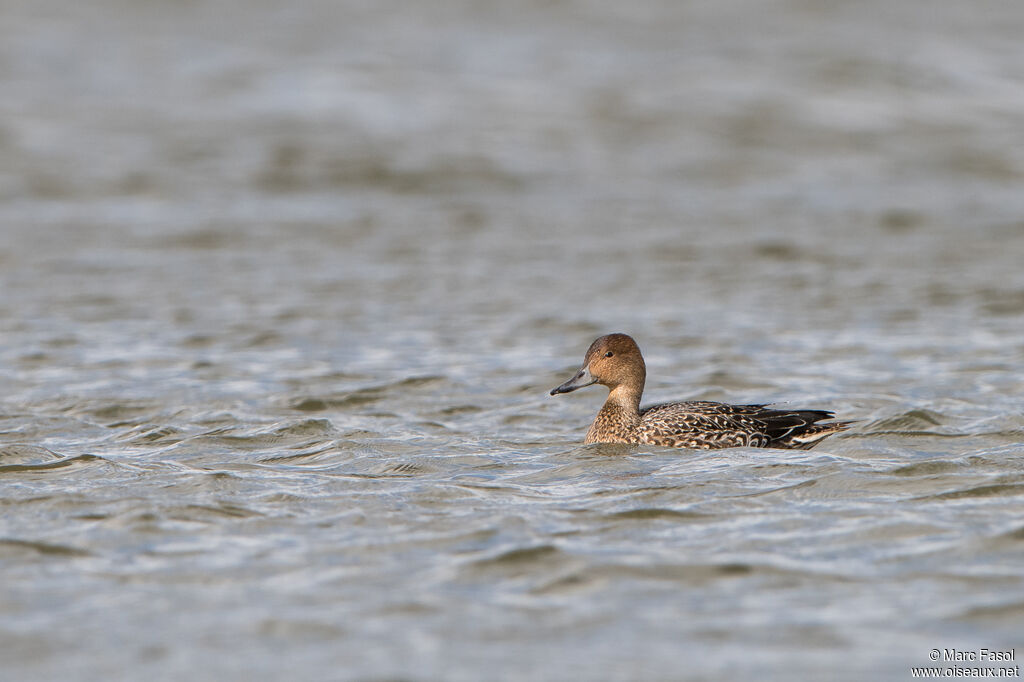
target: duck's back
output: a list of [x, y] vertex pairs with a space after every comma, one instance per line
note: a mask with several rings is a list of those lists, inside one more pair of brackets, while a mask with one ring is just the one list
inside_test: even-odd
[[774, 410], [762, 404], [748, 405], [735, 405], [706, 401], [692, 401], [654, 405], [641, 411], [640, 420], [635, 432], [639, 443], [671, 447], [704, 448], [746, 447], [810, 448], [824, 438], [845, 429], [848, 422], [816, 423], [834, 417], [834, 413], [820, 410]]

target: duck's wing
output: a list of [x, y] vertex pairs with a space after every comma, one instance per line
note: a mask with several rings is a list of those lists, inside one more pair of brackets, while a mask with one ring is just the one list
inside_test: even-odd
[[753, 418], [749, 409], [764, 406], [736, 406], [712, 402], [699, 401], [654, 405], [642, 411], [638, 434], [642, 442], [675, 447], [709, 448], [737, 447], [741, 446], [766, 447], [771, 440], [763, 423]]
[[694, 401], [651, 406], [642, 412], [641, 429], [647, 438], [666, 440], [671, 439], [686, 447], [733, 447], [738, 446], [796, 448], [807, 449], [828, 436], [846, 429], [851, 422], [816, 423], [835, 417], [833, 412], [821, 410], [783, 410], [771, 409], [765, 404], [735, 405], [706, 401]]

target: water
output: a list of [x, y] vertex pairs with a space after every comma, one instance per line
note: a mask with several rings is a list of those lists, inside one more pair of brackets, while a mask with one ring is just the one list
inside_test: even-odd
[[[6, 679], [359, 679], [905, 679], [937, 649], [1024, 648], [1024, 377], [1024, 124], [1024, 13], [1016, 3], [551, 3], [101, 2], [0, 4], [0, 504], [0, 663]], [[554, 398], [546, 392], [572, 374], [593, 337], [616, 330], [634, 334], [649, 361], [648, 401], [681, 398], [766, 401], [833, 410], [860, 423], [812, 451], [683, 451], [579, 445], [603, 397], [598, 387]]]

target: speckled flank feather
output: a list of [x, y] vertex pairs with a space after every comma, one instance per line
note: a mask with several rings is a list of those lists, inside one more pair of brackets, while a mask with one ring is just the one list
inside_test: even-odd
[[677, 402], [652, 406], [641, 410], [639, 406], [646, 375], [643, 359], [633, 339], [621, 333], [598, 338], [587, 352], [583, 367], [572, 379], [553, 390], [552, 394], [572, 391], [595, 382], [609, 387], [609, 396], [587, 433], [584, 443], [615, 442], [687, 448], [763, 447], [809, 449], [828, 436], [845, 430], [851, 422], [818, 422], [834, 418], [833, 412], [818, 410], [778, 410], [762, 404], [735, 405], [706, 401]]
[[642, 410], [635, 432], [636, 443], [688, 448], [761, 447], [808, 449], [830, 435], [846, 429], [850, 422], [815, 423], [835, 417], [832, 412], [816, 410], [773, 410], [764, 405], [734, 405], [703, 401], [672, 403], [653, 406]]

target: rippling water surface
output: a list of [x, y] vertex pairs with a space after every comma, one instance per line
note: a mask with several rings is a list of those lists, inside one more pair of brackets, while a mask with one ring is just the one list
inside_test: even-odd
[[[1016, 3], [588, 3], [100, 2], [4, 2], [0, 8], [0, 636], [4, 679], [382, 680], [907, 679], [935, 647], [1024, 649], [1024, 191], [1024, 13]], [[682, 397], [828, 408], [859, 423], [810, 452], [734, 449], [703, 452], [579, 444], [604, 395], [597, 387], [553, 399], [546, 392], [572, 374], [593, 337], [613, 330], [633, 333], [648, 357], [648, 402]]]

